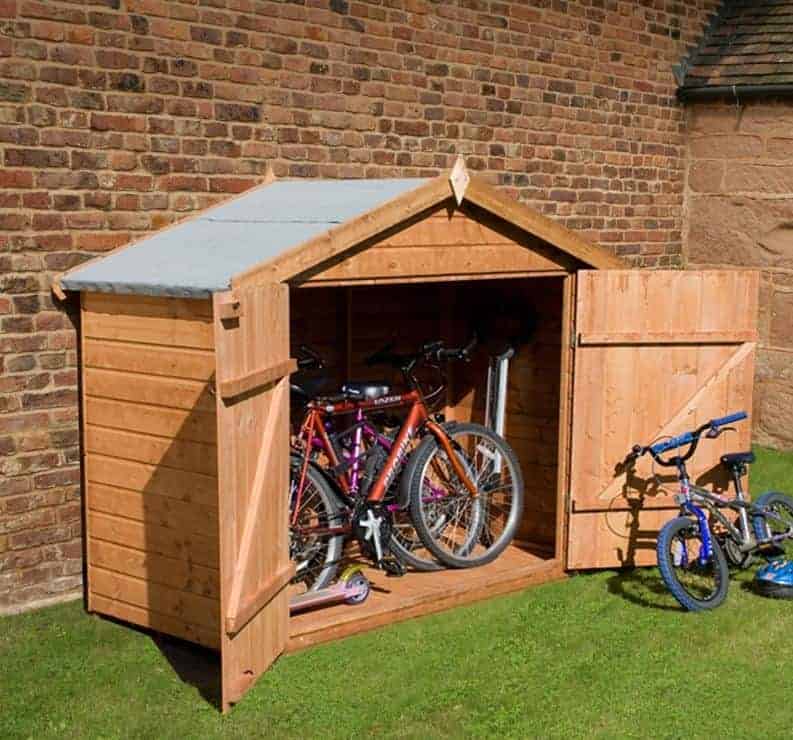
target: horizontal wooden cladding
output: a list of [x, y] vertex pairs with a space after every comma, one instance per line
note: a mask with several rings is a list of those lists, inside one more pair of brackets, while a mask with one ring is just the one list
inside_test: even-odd
[[605, 272], [581, 271], [578, 277], [578, 304], [587, 306], [585, 311], [579, 311], [576, 331], [585, 336], [600, 335], [675, 336], [686, 337], [715, 332], [738, 341], [756, 331], [759, 273], [743, 271], [669, 271], [614, 270]]
[[90, 482], [86, 485], [86, 506], [91, 511], [96, 511], [118, 516], [156, 526], [170, 528], [181, 533], [199, 534], [213, 538], [217, 536], [217, 511], [216, 507], [200, 504], [192, 501], [186, 502], [154, 494], [117, 488]]
[[466, 276], [484, 273], [493, 276], [503, 273], [557, 271], [561, 268], [558, 263], [544, 255], [513, 243], [495, 245], [491, 244], [467, 245], [463, 247], [449, 246], [373, 247], [313, 275], [307, 282], [319, 282], [347, 280], [393, 279], [401, 276], [411, 279], [459, 275]]
[[158, 299], [140, 296], [123, 296], [88, 293], [83, 298], [83, 334], [86, 339], [105, 339], [139, 343], [211, 350], [214, 346], [214, 334], [210, 301], [182, 299]]
[[210, 598], [219, 598], [219, 573], [218, 569], [198, 565], [185, 560], [164, 556], [130, 548], [124, 545], [93, 539], [88, 544], [88, 555], [92, 565], [178, 590], [196, 594]]
[[157, 494], [165, 497], [213, 506], [217, 506], [217, 479], [211, 476], [159, 466], [121, 459], [89, 452], [86, 456], [86, 481], [153, 494]]
[[185, 319], [205, 319], [212, 320], [212, 305], [210, 299], [195, 299], [168, 297], [164, 297], [93, 292], [82, 293], [83, 308], [87, 311], [106, 313], [134, 315], [144, 317], [165, 317]]
[[124, 371], [149, 375], [160, 375], [176, 378], [208, 381], [212, 376], [215, 368], [214, 351], [204, 349], [188, 349], [170, 346], [144, 345], [112, 340], [89, 339], [85, 344], [83, 362], [88, 367], [102, 369]]
[[86, 368], [84, 374], [85, 392], [87, 396], [114, 399], [167, 407], [210, 412], [215, 409], [215, 399], [210, 390], [209, 384], [199, 381], [133, 374], [114, 370], [101, 370], [93, 368]]
[[92, 592], [91, 598], [92, 609], [96, 612], [109, 616], [159, 632], [170, 635], [214, 649], [219, 649], [220, 633], [212, 629], [206, 629], [171, 616], [157, 613], [153, 611], [97, 594]]
[[190, 441], [214, 445], [217, 439], [215, 411], [198, 412], [194, 410], [173, 409], [160, 406], [150, 406], [135, 402], [128, 402], [111, 399], [87, 397], [85, 401], [85, 411], [86, 423], [106, 427], [150, 434], [162, 437], [178, 438], [179, 442]]
[[90, 535], [90, 539], [98, 539], [151, 553], [182, 559], [211, 568], [217, 568], [219, 561], [219, 550], [217, 536], [213, 537], [191, 533], [185, 529], [176, 529], [158, 526], [147, 521], [141, 522], [96, 511], [89, 510], [87, 516]]
[[595, 345], [648, 344], [667, 344], [674, 345], [697, 344], [736, 344], [756, 340], [756, 331], [724, 331], [674, 332], [669, 331], [655, 332], [615, 332], [592, 332], [580, 333], [578, 343], [582, 346]]
[[199, 473], [211, 476], [217, 476], [217, 453], [216, 446], [178, 439], [172, 439], [96, 426], [89, 423], [85, 426], [84, 443], [86, 452], [157, 465], [188, 472]]
[[93, 564], [89, 570], [91, 591], [104, 597], [123, 602], [158, 613], [177, 618], [188, 624], [211, 630], [219, 630], [219, 600], [202, 596], [108, 570]]

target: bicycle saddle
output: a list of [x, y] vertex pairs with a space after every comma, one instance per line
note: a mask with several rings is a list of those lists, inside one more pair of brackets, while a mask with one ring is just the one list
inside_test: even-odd
[[720, 458], [722, 464], [729, 468], [733, 468], [752, 463], [755, 461], [755, 456], [753, 452], [749, 451], [745, 452], [727, 453]]
[[290, 385], [290, 392], [296, 398], [306, 401], [310, 400], [318, 395], [326, 383], [326, 379], [322, 377], [316, 377], [312, 378], [301, 378], [293, 379]]
[[352, 398], [372, 400], [380, 398], [387, 395], [391, 392], [390, 386], [384, 382], [378, 381], [359, 381], [357, 382], [348, 382], [343, 385], [341, 389], [342, 393]]

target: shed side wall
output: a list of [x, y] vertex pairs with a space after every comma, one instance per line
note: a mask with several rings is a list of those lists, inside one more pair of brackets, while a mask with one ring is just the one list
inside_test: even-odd
[[209, 301], [89, 294], [83, 296], [83, 349], [85, 492], [89, 609], [216, 648], [219, 640], [219, 559], [218, 550], [216, 418], [214, 397], [210, 393], [215, 365], [212, 313]]

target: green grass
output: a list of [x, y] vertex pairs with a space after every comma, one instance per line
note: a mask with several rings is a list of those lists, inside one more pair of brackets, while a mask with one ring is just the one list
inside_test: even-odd
[[[710, 614], [683, 614], [666, 594], [654, 569], [584, 575], [488, 602], [413, 621], [282, 658], [226, 718], [201, 695], [214, 672], [211, 655], [171, 642], [156, 643], [146, 634], [84, 613], [78, 602], [0, 620], [0, 737], [200, 738], [388, 736], [410, 738], [455, 737], [790, 737], [790, 668], [793, 603], [762, 599], [749, 591], [750, 572], [735, 578], [727, 604]], [[793, 491], [793, 456], [760, 449], [752, 480], [753, 491], [771, 488]]]

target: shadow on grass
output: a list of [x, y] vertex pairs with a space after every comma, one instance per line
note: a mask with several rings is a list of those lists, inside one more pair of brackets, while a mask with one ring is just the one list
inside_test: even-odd
[[219, 710], [221, 709], [221, 676], [220, 657], [217, 652], [199, 645], [160, 634], [151, 634], [152, 640], [178, 676], [183, 682], [195, 687], [203, 699]]
[[607, 580], [607, 587], [609, 592], [639, 606], [667, 611], [679, 611], [680, 607], [674, 604], [669, 603], [670, 595], [658, 573], [655, 569], [641, 568], [634, 568], [621, 571]]
[[109, 616], [96, 614], [98, 618], [121, 626], [125, 629], [134, 631], [149, 638], [164, 657], [180, 680], [194, 687], [202, 698], [220, 711], [222, 705], [220, 656], [218, 652], [200, 645], [162, 634]]

